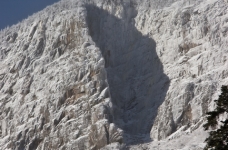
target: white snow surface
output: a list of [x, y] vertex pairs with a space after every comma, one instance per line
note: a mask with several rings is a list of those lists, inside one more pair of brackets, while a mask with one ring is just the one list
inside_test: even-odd
[[220, 93], [220, 86], [228, 84], [228, 5], [227, 0], [196, 0], [192, 1], [184, 0], [147, 0], [143, 1], [131, 0], [63, 0], [29, 17], [18, 24], [0, 31], [0, 145], [0, 149], [30, 150], [35, 149], [47, 150], [52, 149], [77, 149], [81, 150], [88, 149], [140, 149], [163, 150], [201, 150], [205, 145], [204, 141], [209, 134], [203, 130], [206, 112], [214, 109], [214, 101]]

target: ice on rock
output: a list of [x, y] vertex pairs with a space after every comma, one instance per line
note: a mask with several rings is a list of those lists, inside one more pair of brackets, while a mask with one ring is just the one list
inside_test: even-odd
[[117, 0], [106, 1], [102, 0], [63, 0], [29, 17], [18, 24], [0, 31], [0, 119], [0, 149], [30, 150], [35, 149], [63, 149], [76, 149], [80, 150], [91, 149], [147, 149], [203, 149], [205, 139], [207, 135], [202, 126], [206, 112], [213, 109], [213, 102], [218, 96], [221, 85], [228, 84], [227, 58], [228, 12], [227, 0], [150, 0], [146, 1], [128, 0], [121, 1]]

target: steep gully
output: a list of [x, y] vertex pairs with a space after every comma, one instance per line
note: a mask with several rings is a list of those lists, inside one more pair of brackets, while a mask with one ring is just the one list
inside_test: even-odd
[[[134, 17], [138, 14], [135, 8], [131, 6], [125, 6], [121, 19], [98, 7], [93, 5], [86, 5], [87, 15], [87, 22], [90, 34], [97, 47], [100, 49], [104, 58], [111, 98], [113, 104], [112, 111], [112, 119], [109, 121], [114, 123], [124, 131], [124, 138], [125, 142], [130, 137], [135, 137], [142, 135], [149, 138], [149, 134], [155, 118], [157, 114], [158, 107], [163, 103], [167, 91], [169, 87], [169, 78], [163, 72], [163, 66], [156, 53], [156, 44], [154, 40], [146, 36], [142, 35], [142, 33], [138, 31], [134, 25]], [[137, 137], [137, 141], [132, 141], [134, 144], [142, 142]]]

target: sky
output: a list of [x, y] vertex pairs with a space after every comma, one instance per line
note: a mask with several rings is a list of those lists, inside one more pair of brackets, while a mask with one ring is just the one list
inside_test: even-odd
[[10, 26], [17, 23], [31, 15], [43, 9], [47, 6], [59, 1], [60, 0], [0, 0], [0, 29], [2, 29], [8, 26]]

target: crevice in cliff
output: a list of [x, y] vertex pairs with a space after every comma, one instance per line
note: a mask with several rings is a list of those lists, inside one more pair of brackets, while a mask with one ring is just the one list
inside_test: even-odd
[[140, 137], [136, 135], [149, 135], [152, 126], [157, 113], [157, 109], [163, 102], [169, 86], [169, 78], [163, 73], [163, 66], [158, 57], [156, 51], [156, 44], [154, 40], [146, 36], [142, 35], [142, 33], [138, 31], [134, 25], [134, 18], [137, 14], [137, 11], [131, 5], [127, 6], [124, 6], [121, 19], [111, 14], [105, 10], [93, 5], [86, 5], [87, 15], [87, 23], [92, 39], [100, 49], [105, 60], [105, 64], [110, 92], [113, 105], [112, 109], [113, 115], [113, 122], [124, 131], [125, 141], [130, 139], [126, 137]]

